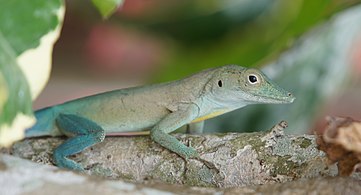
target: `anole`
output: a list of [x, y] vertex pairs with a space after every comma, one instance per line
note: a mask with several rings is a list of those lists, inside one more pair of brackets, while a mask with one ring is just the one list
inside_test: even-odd
[[293, 95], [287, 92], [274, 83], [258, 69], [246, 68], [236, 65], [227, 65], [221, 67], [208, 69], [183, 79], [171, 82], [117, 90], [81, 98], [50, 107], [44, 108], [35, 112], [37, 123], [31, 128], [26, 131], [26, 137], [53, 136], [65, 135], [70, 137], [53, 151], [54, 163], [60, 167], [78, 170], [83, 170], [82, 166], [66, 157], [80, 152], [93, 145], [103, 141], [105, 136], [125, 132], [135, 133], [146, 130], [150, 131], [150, 136], [153, 141], [174, 152], [185, 159], [199, 158], [199, 154], [194, 148], [186, 146], [169, 134], [184, 125], [189, 125], [191, 132], [202, 132], [204, 120], [238, 109], [250, 104], [269, 103], [292, 103], [295, 99]]

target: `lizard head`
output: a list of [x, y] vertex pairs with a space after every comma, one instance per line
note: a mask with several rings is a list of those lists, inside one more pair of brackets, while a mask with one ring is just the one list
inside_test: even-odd
[[228, 65], [217, 69], [214, 73], [212, 78], [209, 82], [208, 89], [210, 93], [211, 98], [216, 101], [220, 104], [224, 103], [238, 105], [236, 104], [245, 105], [249, 104], [270, 103], [277, 103], [281, 104], [288, 103], [292, 103], [295, 98], [292, 94], [286, 91], [280, 87], [272, 81], [264, 74], [260, 71], [256, 69], [250, 68], [245, 68], [240, 66], [234, 65]]

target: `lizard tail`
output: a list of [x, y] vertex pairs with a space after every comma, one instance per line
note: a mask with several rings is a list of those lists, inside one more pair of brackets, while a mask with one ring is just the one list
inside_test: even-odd
[[36, 121], [37, 121], [35, 125], [33, 127], [29, 128], [25, 131], [25, 137], [27, 138], [31, 137], [50, 136], [54, 136], [55, 124], [55, 118], [56, 118], [58, 114], [54, 108], [55, 107], [48, 107], [42, 109], [35, 112]]

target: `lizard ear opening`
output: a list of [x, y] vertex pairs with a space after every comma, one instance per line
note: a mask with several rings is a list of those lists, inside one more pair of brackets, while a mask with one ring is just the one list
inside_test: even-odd
[[218, 86], [221, 87], [223, 86], [222, 80], [219, 80], [218, 82]]

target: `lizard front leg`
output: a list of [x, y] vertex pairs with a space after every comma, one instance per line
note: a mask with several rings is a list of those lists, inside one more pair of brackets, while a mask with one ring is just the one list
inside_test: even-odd
[[67, 158], [67, 156], [72, 155], [78, 153], [91, 146], [104, 140], [105, 134], [104, 130], [98, 125], [94, 122], [90, 120], [76, 115], [70, 114], [61, 114], [56, 118], [56, 122], [61, 132], [70, 138], [63, 143], [55, 149], [53, 153], [53, 157], [55, 164], [59, 167], [82, 171], [84, 170], [82, 166], [74, 161]]
[[186, 159], [193, 158], [197, 158], [200, 156], [195, 149], [191, 147], [186, 146], [180, 142], [174, 137], [168, 134], [173, 131], [184, 125], [189, 123], [197, 117], [199, 112], [199, 108], [196, 105], [192, 104], [184, 110], [181, 110], [171, 113], [164, 118], [151, 129], [151, 139], [159, 144], [164, 147], [176, 153], [182, 157]]

